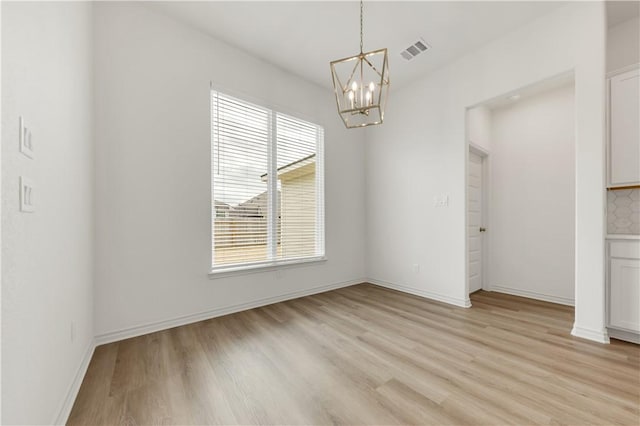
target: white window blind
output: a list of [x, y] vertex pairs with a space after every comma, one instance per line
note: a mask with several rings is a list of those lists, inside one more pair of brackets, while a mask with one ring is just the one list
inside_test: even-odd
[[213, 90], [211, 95], [212, 129], [212, 270], [232, 267], [268, 265], [295, 260], [313, 259], [324, 256], [324, 197], [322, 155], [324, 134], [321, 126], [243, 101]]

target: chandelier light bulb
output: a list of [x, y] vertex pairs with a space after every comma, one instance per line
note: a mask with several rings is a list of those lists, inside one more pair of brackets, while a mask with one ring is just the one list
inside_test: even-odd
[[372, 93], [374, 91], [375, 87], [375, 86], [374, 82], [370, 82], [369, 85], [369, 89]]

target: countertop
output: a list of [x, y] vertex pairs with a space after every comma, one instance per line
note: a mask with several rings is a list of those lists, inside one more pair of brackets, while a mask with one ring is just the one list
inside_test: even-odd
[[614, 240], [612, 239], [619, 240], [640, 240], [640, 235], [636, 234], [607, 234], [606, 237], [607, 240]]

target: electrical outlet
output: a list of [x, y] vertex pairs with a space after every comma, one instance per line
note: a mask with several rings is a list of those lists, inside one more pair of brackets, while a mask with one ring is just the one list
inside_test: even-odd
[[35, 208], [34, 203], [34, 186], [32, 182], [28, 179], [24, 177], [20, 177], [20, 188], [19, 186], [20, 194], [20, 212], [34, 212]]
[[19, 119], [19, 149], [22, 154], [29, 158], [33, 159], [34, 153], [32, 135], [31, 129], [27, 125], [22, 115]]
[[449, 195], [447, 194], [441, 194], [433, 197], [434, 205], [436, 207], [447, 207], [449, 204]]
[[418, 264], [413, 264], [412, 266], [413, 272], [417, 274], [418, 273], [420, 272], [420, 265]]

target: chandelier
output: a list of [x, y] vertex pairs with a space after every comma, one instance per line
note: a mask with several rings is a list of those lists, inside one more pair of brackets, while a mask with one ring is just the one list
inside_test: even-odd
[[363, 0], [360, 0], [360, 53], [354, 56], [330, 62], [334, 89], [338, 111], [347, 128], [353, 128], [381, 124], [384, 118], [384, 110], [388, 93], [389, 83], [389, 70], [387, 48], [363, 53]]

